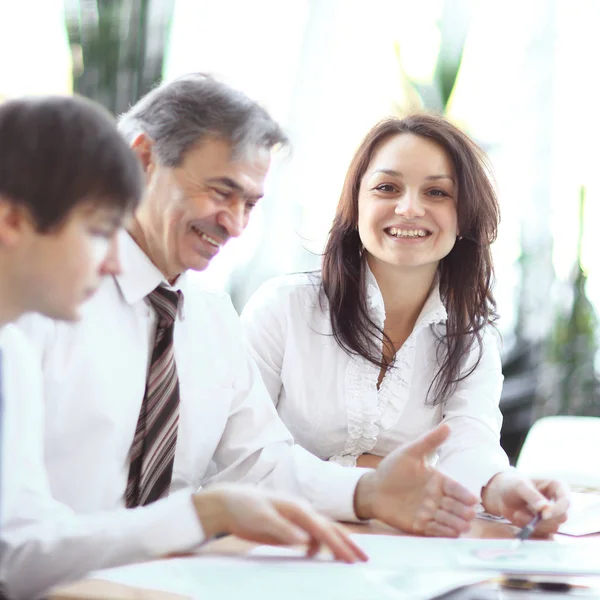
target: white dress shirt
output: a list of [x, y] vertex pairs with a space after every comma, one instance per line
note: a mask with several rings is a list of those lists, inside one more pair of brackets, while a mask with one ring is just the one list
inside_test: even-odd
[[[491, 476], [508, 467], [508, 459], [498, 443], [502, 420], [499, 404], [503, 378], [498, 347], [498, 339], [491, 328], [485, 332], [482, 359], [475, 371], [458, 385], [457, 390], [443, 406], [426, 403], [427, 392], [439, 365], [436, 356], [436, 333], [444, 332], [447, 314], [436, 286], [428, 298], [411, 334], [395, 356], [392, 368], [387, 371], [379, 389], [377, 385], [380, 369], [360, 356], [346, 354], [333, 337], [326, 299], [322, 306], [319, 296], [320, 274], [312, 273], [279, 277], [265, 283], [247, 303], [242, 314], [242, 323], [254, 356], [275, 406], [297, 443], [322, 459], [353, 466], [358, 456], [367, 453], [384, 456], [396, 448], [413, 440], [443, 421], [451, 425], [451, 437], [440, 449], [437, 466], [478, 495]], [[384, 302], [373, 274], [368, 269], [365, 282], [368, 309], [373, 320], [382, 328], [385, 320]], [[474, 349], [466, 362], [471, 365], [477, 356]]]
[[[112, 526], [120, 535], [104, 552], [114, 555], [107, 561], [101, 551], [90, 569], [188, 549], [204, 539], [190, 499], [190, 492], [210, 481], [246, 481], [304, 496], [316, 509], [338, 519], [354, 520], [353, 497], [357, 481], [365, 471], [344, 469], [324, 463], [297, 445], [277, 415], [257, 369], [245, 347], [239, 319], [226, 293], [205, 291], [192, 273], [180, 277], [175, 288], [183, 292], [183, 302], [175, 323], [174, 347], [180, 390], [180, 418], [170, 497], [145, 507], [131, 510], [124, 509], [124, 495], [129, 469], [129, 452], [142, 402], [155, 328], [155, 313], [144, 297], [164, 280], [159, 271], [126, 233], [119, 240], [122, 275], [106, 280], [96, 295], [84, 306], [82, 319], [74, 324], [61, 323], [36, 315], [26, 316], [18, 325], [27, 334], [43, 371], [44, 423], [44, 454], [48, 485], [58, 506], [89, 525], [90, 543], [99, 547], [106, 538], [102, 528], [113, 515], [120, 518]], [[60, 564], [63, 573], [73, 576], [73, 552], [54, 552], [53, 565]], [[14, 552], [27, 556], [27, 533], [20, 531], [22, 543]], [[56, 544], [64, 534], [58, 523], [49, 537]], [[36, 484], [26, 471], [20, 484]], [[37, 444], [37, 434], [28, 435], [27, 444]], [[147, 523], [144, 538], [139, 540], [141, 522]], [[26, 505], [16, 512], [30, 518]], [[128, 550], [120, 553], [117, 544], [125, 543]], [[17, 515], [13, 529], [19, 531]]]
[[[40, 366], [25, 336], [15, 326], [6, 325], [0, 334], [0, 345], [3, 355], [4, 424], [2, 440], [2, 470], [0, 518], [1, 554], [0, 561], [0, 587], [5, 586], [9, 598], [28, 599], [40, 596], [57, 583], [81, 577], [90, 570], [156, 557], [191, 548], [201, 539], [202, 534], [187, 491], [173, 495], [165, 502], [134, 511], [122, 509], [78, 515], [69, 507], [53, 499], [45, 469], [43, 452], [44, 410]], [[189, 520], [189, 528], [176, 528], [172, 522], [172, 513], [186, 515], [182, 520]]]

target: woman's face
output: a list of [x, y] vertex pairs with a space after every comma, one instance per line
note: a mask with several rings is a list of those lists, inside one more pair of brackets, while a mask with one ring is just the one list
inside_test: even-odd
[[377, 148], [361, 182], [358, 200], [358, 231], [370, 265], [373, 269], [384, 265], [404, 269], [420, 269], [428, 273], [435, 272], [440, 260], [450, 253], [455, 243], [458, 233], [458, 224], [456, 204], [457, 190], [456, 178], [449, 156], [441, 146], [426, 138], [409, 133], [401, 133], [387, 139]]

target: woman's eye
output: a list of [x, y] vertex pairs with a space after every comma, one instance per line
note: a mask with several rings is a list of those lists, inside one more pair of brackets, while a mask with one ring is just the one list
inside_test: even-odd
[[428, 192], [428, 195], [436, 197], [446, 197], [450, 195], [446, 192], [446, 191], [439, 189], [433, 189]]
[[375, 190], [383, 192], [392, 192], [396, 191], [394, 186], [390, 184], [380, 184], [374, 188]]

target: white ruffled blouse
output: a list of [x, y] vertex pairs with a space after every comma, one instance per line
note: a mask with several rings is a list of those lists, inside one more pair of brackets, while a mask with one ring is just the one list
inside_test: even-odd
[[[361, 357], [347, 354], [337, 343], [333, 335], [327, 307], [321, 308], [319, 297], [319, 276], [315, 273], [290, 275], [269, 280], [249, 300], [242, 314], [242, 320], [251, 350], [280, 416], [298, 443], [320, 458], [346, 465], [354, 465], [358, 456], [367, 453], [384, 456], [396, 448], [413, 440], [442, 421], [450, 425], [453, 434], [440, 449], [436, 466], [478, 494], [493, 475], [508, 467], [508, 459], [498, 443], [502, 419], [499, 402], [503, 379], [497, 337], [492, 327], [485, 331], [482, 358], [476, 370], [459, 384], [454, 394], [444, 405], [433, 406], [426, 402], [427, 391], [439, 367], [436, 355], [437, 334], [444, 332], [447, 314], [436, 287], [429, 296], [410, 336], [396, 354], [392, 368], [388, 370], [378, 390], [379, 368]], [[365, 282], [368, 307], [371, 317], [382, 329], [385, 319], [384, 301], [374, 276], [368, 269]], [[473, 349], [466, 364], [473, 364], [477, 356], [477, 349]]]

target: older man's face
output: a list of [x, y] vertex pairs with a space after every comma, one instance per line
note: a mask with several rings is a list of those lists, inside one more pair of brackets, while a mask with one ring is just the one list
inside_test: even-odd
[[270, 165], [270, 152], [266, 149], [257, 149], [247, 157], [233, 159], [230, 143], [211, 137], [186, 153], [183, 164], [175, 168], [169, 168], [153, 162], [147, 169], [147, 188], [145, 198], [136, 216], [137, 222], [142, 231], [147, 253], [168, 279], [172, 279], [188, 269], [203, 270], [229, 239], [240, 235], [246, 226], [252, 209], [263, 195], [264, 181]]

